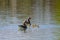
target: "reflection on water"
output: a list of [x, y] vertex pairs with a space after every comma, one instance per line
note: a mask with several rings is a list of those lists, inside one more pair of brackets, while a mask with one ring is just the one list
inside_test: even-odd
[[[31, 6], [31, 1], [27, 1], [28, 0], [22, 1], [22, 0], [20, 0], [20, 2], [18, 0], [17, 3], [18, 5], [17, 6], [18, 8], [16, 9], [16, 4], [15, 4], [16, 0], [13, 1], [12, 4], [13, 5], [12, 7], [12, 9], [9, 10], [8, 8], [5, 11], [3, 10], [3, 11], [0, 11], [0, 40], [60, 40], [60, 25], [56, 25], [54, 20], [52, 20], [53, 18], [51, 16], [53, 16], [53, 14], [52, 15], [50, 10], [50, 5], [49, 4], [50, 2], [48, 2], [49, 0], [47, 2], [45, 2], [45, 4], [43, 5], [42, 1], [43, 2], [42, 0], [38, 0], [38, 1], [36, 0], [32, 3], [33, 6]], [[36, 24], [39, 25], [39, 28], [30, 28], [30, 29], [27, 29], [27, 32], [26, 33], [23, 33], [24, 32], [18, 31], [18, 25], [21, 25], [23, 23], [24, 20], [30, 16], [32, 17], [31, 22], [32, 24]], [[4, 4], [5, 2], [3, 1], [3, 5], [1, 4], [0, 5], [4, 6]], [[1, 10], [5, 7], [1, 8]], [[8, 7], [10, 7], [10, 5], [8, 4], [9, 6]], [[5, 4], [6, 6], [7, 4]], [[20, 2], [22, 2], [20, 3]], [[41, 3], [39, 4], [39, 3]], [[19, 6], [19, 5], [21, 5]], [[8, 11], [7, 10], [8, 9]], [[11, 11], [11, 10], [13, 10]], [[11, 1], [12, 1], [12, 0]], [[1, 1], [0, 1], [1, 2]], [[26, 1], [26, 2], [25, 1]], [[13, 2], [14, 2], [14, 3]], [[15, 5], [14, 5], [15, 4]], [[33, 4], [34, 4], [34, 5]], [[42, 5], [43, 5], [43, 6]], [[44, 7], [43, 7], [44, 6]], [[14, 9], [15, 8], [15, 9]], [[58, 15], [58, 14], [57, 14]], [[56, 19], [55, 19], [56, 20]]]
[[[23, 32], [18, 31], [18, 26], [19, 24], [22, 24], [23, 21], [25, 18], [27, 18], [26, 16], [23, 16], [23, 15], [22, 16], [11, 17], [7, 15], [0, 15], [0, 38], [1, 40], [59, 40], [60, 39], [60, 32], [59, 31], [60, 31], [60, 27], [58, 25], [50, 24], [48, 25], [39, 24], [39, 26], [40, 28], [31, 28], [31, 29], [27, 30], [27, 33], [23, 33]], [[33, 25], [34, 23], [38, 24], [36, 21], [36, 20], [33, 19], [31, 20]], [[21, 14], [20, 14], [21, 15]], [[26, 14], [25, 15], [26, 15]], [[23, 17], [22, 16], [23, 16]], [[34, 21], [33, 20], [34, 20]], [[30, 31], [29, 31], [30, 30]]]

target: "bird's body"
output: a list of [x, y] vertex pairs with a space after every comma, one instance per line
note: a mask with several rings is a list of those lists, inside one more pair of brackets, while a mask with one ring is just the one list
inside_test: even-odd
[[21, 25], [18, 26], [21, 27], [25, 29], [26, 31], [27, 27], [28, 26]]
[[24, 31], [25, 32], [27, 28], [27, 26], [23, 25], [17, 25], [19, 26], [19, 30]]
[[25, 22], [21, 25], [17, 25], [19, 26], [19, 30], [23, 30], [25, 32], [27, 28], [27, 26]]
[[32, 18], [29, 17], [28, 19], [24, 21], [22, 25], [17, 25], [19, 26], [19, 30], [23, 30], [25, 32], [27, 28], [28, 24], [31, 25], [30, 20]]

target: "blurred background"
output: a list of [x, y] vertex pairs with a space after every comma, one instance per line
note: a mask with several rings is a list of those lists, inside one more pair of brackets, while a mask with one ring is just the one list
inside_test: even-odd
[[[52, 35], [53, 34], [54, 36], [53, 39], [50, 38], [50, 36], [49, 37], [46, 37], [47, 38], [46, 40], [48, 40], [48, 38], [50, 38], [49, 40], [53, 40], [54, 39], [54, 40], [60, 40], [60, 32], [59, 31], [60, 31], [60, 0], [0, 0], [0, 30], [3, 30], [3, 31], [0, 31], [1, 33], [0, 34], [2, 34], [2, 35], [0, 35], [0, 38], [1, 40], [5, 40], [3, 38], [5, 38], [7, 34], [5, 36], [2, 36], [3, 35], [5, 34], [5, 32], [8, 33], [10, 32], [11, 34], [10, 34], [12, 38], [12, 35], [14, 35], [13, 33], [15, 33], [15, 32], [12, 32], [13, 30], [16, 31], [18, 25], [22, 24], [25, 19], [27, 19], [29, 17], [33, 18], [31, 19], [31, 22], [32, 24], [38, 24], [38, 25], [42, 25], [41, 27], [45, 28], [48, 27], [48, 29], [47, 29], [48, 31], [47, 31], [47, 34]], [[44, 31], [42, 31], [40, 28], [41, 31], [36, 33], [36, 34], [41, 33], [43, 34], [44, 33]], [[45, 40], [44, 38], [45, 38], [44, 36], [43, 38], [40, 38], [42, 35], [40, 34], [41, 36], [38, 37], [40, 38], [39, 40], [41, 39], [41, 40]], [[12, 31], [6, 32], [5, 30], [12, 30]], [[49, 34], [49, 31], [52, 31], [52, 34]], [[55, 27], [50, 29], [50, 27]], [[13, 36], [13, 38], [11, 40], [14, 40], [13, 38], [15, 37]], [[34, 34], [35, 32], [31, 34]], [[18, 34], [17, 35], [15, 34], [16, 37]], [[44, 34], [45, 36], [48, 36]], [[48, 26], [46, 26], [47, 24]], [[50, 30], [48, 30], [49, 28]], [[34, 40], [36, 40], [35, 38]], [[51, 25], [54, 25], [54, 26]], [[9, 39], [9, 38], [6, 38]], [[11, 28], [9, 29], [9, 28]], [[45, 31], [46, 32], [46, 30]], [[44, 29], [43, 29], [44, 30]], [[30, 36], [30, 35], [29, 35]], [[1, 36], [2, 36], [2, 37]], [[7, 36], [8, 37], [8, 36]], [[19, 39], [19, 38], [18, 38]], [[32, 39], [33, 40], [33, 39]]]
[[[17, 20], [23, 20], [30, 16], [32, 17], [32, 21], [39, 22], [37, 23], [44, 24], [60, 24], [60, 4], [59, 6], [60, 2], [59, 0], [0, 0], [0, 25], [11, 23], [15, 23], [13, 22], [18, 23]], [[14, 22], [14, 20], [15, 20], [15, 21]], [[4, 22], [5, 22], [5, 23], [4, 24]]]

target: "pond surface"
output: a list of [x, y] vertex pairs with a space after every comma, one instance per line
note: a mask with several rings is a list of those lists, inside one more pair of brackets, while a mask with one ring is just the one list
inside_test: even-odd
[[[36, 28], [31, 28], [31, 29], [28, 29], [26, 33], [23, 32], [22, 31], [18, 31], [18, 25], [22, 24], [23, 21], [26, 17], [24, 18], [24, 16], [22, 17], [21, 16], [18, 18], [18, 16], [15, 17], [11, 17], [7, 15], [0, 15], [0, 40], [60, 40], [60, 25], [55, 25], [55, 24], [41, 24], [41, 23], [38, 23], [38, 21], [36, 21], [35, 19], [33, 20], [33, 19], [31, 20], [32, 22], [31, 23], [34, 24], [34, 23], [39, 25], [39, 28], [36, 27]], [[21, 15], [21, 14], [20, 14]], [[34, 17], [33, 17], [34, 18]]]

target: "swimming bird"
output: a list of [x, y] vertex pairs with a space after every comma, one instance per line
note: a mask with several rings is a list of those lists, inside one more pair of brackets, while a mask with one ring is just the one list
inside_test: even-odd
[[22, 25], [17, 25], [19, 26], [19, 30], [26, 32], [26, 31], [28, 24], [30, 28], [31, 22], [30, 23], [31, 17], [28, 18], [28, 19], [24, 21]]
[[19, 26], [19, 30], [26, 32], [27, 26], [24, 22], [23, 25], [17, 25]]
[[29, 18], [27, 19], [22, 23], [26, 23], [27, 26], [31, 26], [31, 21], [30, 23], [31, 17], [27, 17]]

